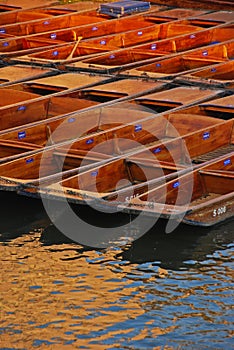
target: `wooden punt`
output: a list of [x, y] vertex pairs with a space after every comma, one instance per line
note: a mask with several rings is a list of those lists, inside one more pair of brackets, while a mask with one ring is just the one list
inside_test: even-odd
[[[112, 34], [123, 33], [127, 31], [135, 30], [139, 30], [149, 26], [164, 23], [165, 25], [178, 20], [178, 27], [179, 28], [173, 27], [173, 31], [177, 32], [177, 30], [181, 29], [179, 26], [180, 23], [186, 25], [192, 25], [196, 28], [197, 25], [194, 25], [194, 19], [191, 24], [190, 21], [185, 19], [190, 15], [195, 14], [200, 15], [205, 13], [205, 11], [192, 10], [182, 9], [179, 10], [175, 9], [171, 9], [166, 11], [156, 11], [152, 12], [152, 17], [149, 15], [137, 15], [124, 17], [119, 19], [109, 20], [99, 23], [94, 27], [93, 24], [62, 29], [58, 29], [54, 31], [50, 31], [45, 33], [35, 34], [30, 36], [31, 38], [48, 39], [56, 39], [62, 41], [68, 42], [72, 41], [76, 41], [76, 38], [81, 37], [84, 39], [104, 36]], [[210, 26], [214, 26], [213, 22], [207, 25]], [[200, 28], [204, 26], [201, 22]], [[24, 37], [29, 39], [29, 36]], [[167, 37], [169, 34], [167, 32]], [[16, 38], [13, 39], [17, 40]]]
[[[29, 151], [68, 140], [82, 137], [81, 142], [75, 143], [74, 147], [87, 152], [97, 145], [105, 141], [109, 140], [109, 148], [104, 144], [102, 152], [112, 155], [119, 154], [137, 146], [138, 147], [139, 143], [145, 145], [157, 141], [158, 138], [162, 139], [167, 129], [167, 136], [176, 137], [223, 120], [217, 119], [207, 116], [203, 118], [194, 114], [193, 119], [189, 118], [179, 117], [176, 121], [171, 123], [177, 128], [177, 133], [173, 132], [169, 133], [168, 119], [171, 115], [166, 115], [159, 118], [161, 112], [182, 108], [181, 101], [187, 106], [200, 101], [209, 100], [218, 96], [223, 91], [201, 91], [197, 88], [188, 89], [179, 87], [168, 90], [166, 95], [160, 92], [153, 94], [149, 94], [146, 99], [148, 104], [154, 105], [152, 109], [145, 108], [146, 103], [145, 100], [141, 102], [139, 97], [133, 98], [127, 102], [113, 104], [109, 106], [96, 107], [86, 111], [82, 111], [54, 117], [52, 115], [57, 113], [61, 113], [60, 100], [63, 102], [64, 98], [60, 97], [51, 99], [50, 114], [50, 119], [39, 121], [30, 125], [22, 125], [16, 128], [6, 130], [1, 132], [0, 140], [1, 162], [5, 162], [23, 155]], [[112, 90], [110, 96], [108, 90], [104, 90], [103, 94], [109, 98], [117, 97], [117, 90]], [[141, 87], [153, 88], [151, 83], [142, 82]], [[42, 105], [40, 115], [44, 116], [46, 108]], [[160, 90], [166, 86], [158, 82], [157, 89]], [[34, 104], [33, 114], [36, 115], [35, 110], [39, 110], [38, 104]], [[59, 106], [59, 111], [53, 106], [53, 100], [56, 107], [56, 99]], [[168, 99], [169, 92], [174, 98]], [[183, 100], [179, 96], [186, 96]], [[187, 95], [189, 90], [190, 96]], [[138, 107], [139, 103], [143, 104]], [[131, 93], [132, 89], [128, 91]], [[162, 130], [164, 126], [166, 129]]]
[[54, 8], [54, 9], [50, 8], [44, 9], [46, 8], [34, 8], [30, 9], [21, 9], [17, 11], [13, 11], [6, 13], [0, 15], [0, 25], [6, 25], [24, 22], [28, 22], [34, 20], [41, 19], [50, 18], [54, 16], [66, 14], [72, 12], [71, 10], [63, 8], [59, 9]]
[[[132, 198], [136, 198], [146, 195], [151, 191], [174, 178], [178, 181], [179, 176], [198, 168], [204, 168], [205, 164], [212, 164], [217, 157], [214, 157], [200, 165], [193, 165], [191, 160], [186, 159], [187, 155], [185, 153], [186, 147], [181, 147], [181, 140], [175, 140], [175, 141], [162, 144], [156, 147], [163, 147], [170, 157], [165, 160], [158, 157], [158, 152], [150, 155], [145, 152], [136, 152], [135, 154], [124, 156], [94, 167], [80, 173], [62, 179], [60, 175], [60, 181], [50, 184], [51, 179], [42, 179], [42, 182], [47, 182], [47, 187], [40, 188], [39, 192], [49, 198], [64, 199], [64, 193], [68, 201], [77, 204], [84, 204], [88, 201], [94, 201], [100, 199], [106, 199], [106, 205], [111, 207], [131, 201]], [[230, 127], [233, 128], [233, 120], [209, 127], [214, 136], [220, 135], [224, 141], [222, 132], [225, 131], [225, 135], [229, 134], [229, 138], [233, 138], [233, 131], [230, 131]], [[189, 138], [191, 143], [189, 145], [194, 154], [194, 142], [196, 136], [198, 143], [196, 146], [200, 151], [200, 155], [205, 150], [198, 144], [202, 142], [201, 134], [207, 132], [205, 128], [201, 130], [183, 138], [188, 142]], [[229, 151], [224, 157], [228, 157], [231, 151], [231, 146]], [[220, 141], [219, 150], [224, 146]], [[25, 191], [31, 192], [30, 186]], [[102, 206], [102, 202], [96, 205]], [[98, 153], [98, 148], [94, 150]], [[174, 157], [177, 152], [176, 160]], [[118, 201], [113, 203], [113, 200]]]
[[20, 91], [30, 92], [38, 94], [46, 95], [71, 89], [79, 89], [91, 86], [96, 84], [100, 84], [109, 81], [114, 78], [106, 76], [96, 75], [92, 74], [82, 73], [77, 74], [77, 72], [74, 73], [70, 72], [59, 72], [60, 74], [53, 76], [30, 80], [22, 84], [20, 83], [12, 85], [6, 88], [17, 90]]
[[[61, 45], [65, 42], [77, 42], [78, 38], [82, 38], [82, 42], [87, 39], [90, 38], [98, 37], [97, 41], [94, 41], [93, 45], [98, 45], [102, 42], [101, 47], [105, 46], [124, 47], [132, 46], [142, 42], [150, 41], [158, 39], [159, 40], [186, 33], [195, 31], [203, 28], [203, 25], [197, 26], [193, 24], [194, 20], [173, 20], [173, 17], [168, 19], [168, 22], [162, 23], [157, 23], [157, 17], [142, 17], [138, 16], [134, 17], [131, 16], [126, 18], [122, 18], [118, 20], [110, 21], [105, 21], [99, 24], [94, 27], [93, 24], [57, 30], [55, 31], [20, 37], [7, 38], [7, 39], [1, 41], [1, 58], [7, 55], [14, 56], [25, 55], [36, 51], [45, 50], [45, 46], [54, 46]], [[213, 23], [209, 23], [208, 27], [213, 27]], [[118, 36], [117, 33], [122, 33], [122, 36]], [[100, 40], [100, 36], [104, 36], [104, 38]]]
[[195, 50], [188, 51], [182, 54], [178, 54], [164, 59], [156, 59], [153, 63], [138, 65], [138, 67], [131, 69], [125, 73], [129, 76], [143, 76], [158, 79], [174, 79], [180, 75], [189, 74], [197, 71], [205, 67], [218, 64], [224, 62], [226, 62], [233, 59], [234, 55], [234, 40], [230, 40], [220, 44], [216, 44], [209, 46], [205, 46], [199, 50]]
[[234, 105], [234, 96], [233, 94], [220, 99], [219, 99], [212, 101], [214, 102], [208, 101], [210, 102], [202, 103], [201, 106], [202, 110], [208, 112], [206, 111], [213, 113], [217, 113], [217, 108], [218, 110], [219, 116], [220, 116], [222, 112], [222, 118], [225, 113], [229, 113], [233, 111]]
[[207, 67], [197, 71], [182, 75], [175, 79], [175, 81], [182, 84], [199, 85], [213, 86], [217, 88], [223, 88], [232, 89], [234, 86], [234, 63], [232, 60], [227, 62], [221, 63]]
[[[67, 154], [64, 160], [64, 153], [60, 153], [55, 146], [43, 152], [35, 152], [28, 156], [23, 157], [13, 161], [0, 165], [1, 172], [0, 181], [0, 190], [14, 191], [19, 190], [21, 186], [33, 183], [33, 186], [38, 186], [40, 179], [42, 182], [44, 177], [49, 178], [60, 176], [65, 178], [72, 171], [78, 171], [79, 167], [83, 164], [84, 169], [97, 163], [108, 161], [109, 157], [104, 155], [93, 152], [86, 156], [84, 161], [83, 153], [78, 151], [76, 155], [70, 154], [72, 155]], [[46, 169], [41, 166], [41, 161], [47, 163]], [[5, 168], [1, 167], [6, 164]]]
[[108, 16], [99, 15], [96, 10], [87, 10], [78, 12], [55, 16], [48, 18], [44, 18], [32, 20], [25, 22], [6, 24], [1, 27], [2, 38], [9, 36], [19, 36], [28, 35], [45, 32], [61, 28], [65, 28], [79, 25], [83, 25], [93, 23], [97, 23], [108, 19]]
[[[141, 81], [140, 88], [136, 83], [136, 81], [127, 79], [123, 81], [119, 81], [111, 79], [94, 79], [88, 80], [89, 76], [78, 74], [77, 79], [80, 78], [79, 85], [74, 89], [64, 90], [56, 93], [57, 90], [53, 90], [53, 85], [49, 86], [50, 90], [46, 90], [45, 96], [34, 98], [35, 94], [31, 92], [29, 84], [29, 91], [23, 92], [17, 90], [7, 89], [0, 89], [0, 95], [3, 99], [6, 95], [4, 103], [11, 103], [0, 108], [1, 113], [0, 120], [1, 127], [0, 134], [4, 133], [10, 129], [20, 127], [26, 131], [27, 125], [35, 122], [42, 121], [46, 124], [51, 120], [61, 119], [59, 123], [67, 117], [62, 118], [62, 116], [72, 112], [77, 112], [84, 109], [106, 102], [118, 99], [131, 99], [138, 96], [167, 88], [169, 84]], [[91, 84], [96, 85], [99, 81], [99, 85], [94, 94], [91, 87], [86, 89], [85, 85], [82, 92], [82, 79], [86, 86]], [[15, 101], [13, 98], [24, 96], [34, 97], [26, 101]], [[37, 86], [31, 87], [43, 92], [43, 85]], [[195, 99], [194, 93], [190, 98]], [[11, 100], [7, 99], [10, 95]], [[69, 74], [70, 78], [74, 76]], [[62, 82], [62, 76], [59, 80]], [[38, 133], [35, 128], [36, 135]], [[9, 90], [11, 93], [9, 96]], [[204, 92], [203, 96], [206, 96]]]
[[[28, 107], [24, 104], [19, 103], [25, 101], [31, 102], [35, 102], [41, 100], [48, 95], [59, 95], [70, 91], [77, 90], [97, 84], [101, 84], [109, 81], [113, 79], [106, 77], [83, 74], [70, 73], [58, 74], [60, 75], [49, 76], [27, 81], [4, 86], [0, 88], [0, 109], [2, 113], [5, 108], [13, 108], [12, 111], [23, 111], [23, 113]], [[26, 123], [28, 119], [24, 119], [21, 123]]]
[[142, 211], [145, 215], [149, 215], [166, 219], [171, 219], [191, 225], [202, 226], [211, 226], [215, 224], [221, 223], [225, 220], [233, 218], [234, 212], [234, 166], [234, 152], [229, 153], [229, 154], [216, 159], [211, 163], [184, 175], [178, 176], [177, 180], [172, 180], [160, 186], [154, 188], [129, 201], [129, 206], [125, 209], [129, 213], [135, 213]]
[[[48, 180], [42, 180], [41, 185], [41, 189], [37, 188], [38, 194], [49, 199], [62, 199], [62, 192], [66, 198], [70, 203], [79, 204], [86, 204], [100, 199], [108, 201], [108, 206], [116, 206], [116, 202], [111, 202], [117, 200], [118, 204], [130, 200], [130, 198], [146, 192], [155, 182], [162, 183], [168, 179], [175, 177], [178, 171], [182, 171], [184, 168], [174, 166], [165, 162], [149, 162], [141, 158], [137, 159], [136, 156], [133, 160], [130, 156], [109, 161], [80, 173], [69, 177], [65, 177], [58, 182], [50, 184]], [[35, 189], [30, 184], [19, 190], [22, 194], [27, 195], [32, 194]]]
[[[143, 75], [153, 77], [162, 77], [166, 75], [175, 75], [178, 70], [184, 73], [190, 70], [201, 68], [209, 65], [226, 61], [233, 58], [233, 40], [228, 40], [233, 37], [233, 24], [223, 26], [199, 31], [195, 33], [187, 34], [170, 39], [166, 39], [123, 49], [116, 50], [101, 54], [96, 57], [88, 58], [76, 58], [77, 62], [64, 64], [67, 69], [76, 69], [80, 71], [88, 71], [108, 73], [116, 73], [122, 72], [128, 75], [138, 76]], [[29, 61], [29, 57], [37, 61], [36, 56], [43, 56], [43, 53], [24, 56], [19, 59], [26, 62]], [[216, 43], [215, 38], [219, 39], [220, 43]]]
[[[201, 103], [206, 100], [209, 101], [215, 99], [215, 102], [218, 97], [223, 97], [225, 94], [224, 90], [214, 89], [212, 94], [212, 89], [202, 89], [199, 87], [190, 87], [174, 85], [172, 83], [173, 89], [160, 92], [156, 93], [153, 93], [137, 97], [135, 100], [135, 103], [142, 105], [151, 109], [158, 113], [171, 110], [173, 108], [177, 108], [185, 106], [194, 105]], [[95, 87], [92, 88], [95, 90]]]
[[[126, 78], [116, 81], [85, 88], [80, 93], [82, 98], [87, 98], [96, 101], [101, 99], [104, 103], [115, 97], [117, 98], [124, 97], [124, 92], [130, 95], [135, 95], [129, 102], [146, 107], [149, 112], [160, 113], [176, 108], [197, 104], [205, 100], [208, 100], [220, 97], [226, 94], [222, 89], [200, 89], [200, 87], [192, 87], [180, 86], [175, 84], [171, 84], [170, 81], [164, 82], [165, 85], [161, 85], [164, 81], [142, 81], [143, 87], [146, 82], [149, 84], [157, 84], [155, 87], [157, 91], [149, 91], [141, 94], [141, 96], [136, 96], [136, 82], [140, 80], [131, 80]], [[162, 92], [158, 90], [162, 88]]]
[[[70, 6], [72, 5], [68, 4], [66, 5], [68, 6], [59, 5], [57, 6], [39, 7], [14, 9], [13, 11], [1, 13], [0, 16], [0, 25], [6, 25], [25, 22], [29, 22], [33, 20], [49, 18], [60, 15], [69, 14], [76, 12], [80, 9], [80, 10], [84, 10], [83, 6], [81, 4], [77, 4], [76, 8]], [[94, 5], [92, 10], [96, 10], [95, 5]], [[91, 10], [90, 7], [89, 10]]]
[[[77, 38], [81, 36], [84, 38], [98, 37], [104, 35], [116, 33], [123, 31], [140, 28], [146, 27], [154, 23], [158, 23], [157, 18], [153, 21], [141, 14], [135, 14], [137, 15], [132, 15], [125, 18], [125, 17], [118, 19], [111, 19], [106, 18], [102, 21], [99, 20], [97, 23], [93, 23], [93, 21], [83, 21], [82, 23], [77, 20], [70, 23], [65, 23], [68, 25], [55, 25], [51, 27], [51, 23], [46, 23], [47, 27], [43, 31], [41, 30], [23, 33], [19, 33], [19, 35], [16, 35], [7, 33], [4, 27], [1, 34], [0, 32], [1, 43], [7, 42], [11, 46], [11, 42], [14, 38], [18, 43], [17, 38], [27, 38], [50, 39], [64, 41], [73, 41]], [[164, 20], [160, 20], [159, 23], [171, 21], [166, 19]], [[31, 22], [23, 24], [30, 26]], [[153, 13], [157, 13], [157, 11], [153, 11]], [[5, 44], [5, 48], [9, 45]], [[172, 18], [171, 20], [176, 20]]]
[[[88, 119], [86, 114], [81, 127], [80, 134], [84, 137], [60, 143], [56, 145], [56, 137], [64, 136], [66, 127], [50, 135], [51, 139], [48, 138], [48, 130], [44, 130], [45, 135], [47, 132], [47, 148], [41, 149], [38, 147], [36, 151], [25, 154], [20, 158], [5, 163], [0, 166], [0, 176], [2, 180], [2, 189], [17, 190], [23, 183], [25, 185], [33, 181], [34, 185], [38, 186], [38, 181], [54, 181], [56, 177], [61, 176], [61, 171], [63, 177], [71, 174], [71, 170], [77, 172], [77, 168], [82, 165], [82, 171], [86, 169], [83, 166], [99, 164], [100, 161], [109, 161], [116, 157], [121, 157], [124, 152], [127, 154], [131, 153], [137, 156], [142, 155], [141, 159], [148, 159], [149, 150], [145, 157], [145, 151], [143, 145], [153, 147], [158, 150], [163, 140], [175, 140], [189, 133], [214, 127], [218, 130], [230, 130], [231, 121], [226, 121], [230, 124], [224, 128], [222, 119], [203, 117], [188, 119], [182, 115], [175, 118], [171, 117], [167, 118], [162, 116], [155, 118], [145, 118], [140, 121], [122, 126], [105, 129], [109, 122], [111, 117], [119, 116], [119, 123], [124, 121], [120, 115], [121, 109], [117, 108], [107, 107], [102, 120], [103, 124], [97, 123], [95, 130], [93, 120], [94, 116], [92, 113], [92, 122]], [[4, 146], [7, 154], [11, 146], [12, 154], [15, 150], [19, 153], [30, 151], [30, 136], [20, 138], [18, 133], [18, 140], [10, 142], [9, 137], [5, 140], [1, 137], [1, 154], [4, 154]], [[56, 164], [61, 166], [65, 157], [67, 162], [60, 170], [59, 174], [55, 171], [51, 178], [51, 161], [46, 161], [56, 154], [60, 156], [60, 160]], [[179, 143], [172, 152], [180, 151], [180, 157], [185, 158], [184, 150]], [[155, 160], [159, 153], [160, 158], [165, 152], [156, 152], [152, 151], [150, 161]], [[32, 166], [21, 166], [30, 163], [34, 163], [32, 171], [36, 171], [37, 177], [33, 178], [29, 170]], [[90, 134], [85, 136], [81, 133], [90, 129]], [[132, 109], [125, 109], [125, 113], [128, 111], [130, 117], [132, 113]], [[142, 116], [142, 112], [137, 111], [138, 117]], [[74, 159], [79, 159], [79, 163], [71, 161]], [[13, 174], [13, 170], [17, 177], [16, 182]], [[39, 135], [41, 141], [43, 129]], [[101, 134], [100, 127], [104, 129]], [[96, 115], [97, 120], [100, 115]], [[27, 142], [23, 141], [27, 138]], [[37, 162], [33, 161], [37, 158]]]
[[138, 16], [137, 18], [123, 18], [119, 20], [108, 21], [108, 20], [98, 24], [99, 25], [88, 24], [81, 26], [80, 25], [75, 27], [62, 29], [57, 29], [54, 31], [50, 31], [43, 34], [26, 35], [22, 37], [16, 38], [18, 37], [8, 38], [1, 41], [1, 58], [5, 57], [8, 55], [13, 56], [17, 56], [34, 52], [40, 50], [45, 49], [46, 46], [54, 46], [63, 44], [67, 42], [76, 42], [78, 38], [86, 39], [89, 38], [102, 36], [107, 34], [123, 32], [127, 30], [136, 29], [147, 27], [152, 23], [145, 20]]
[[[72, 117], [58, 120], [29, 127], [20, 128], [16, 131], [9, 132], [1, 135], [0, 140], [1, 157], [0, 162], [3, 163], [24, 155], [24, 153], [52, 145], [67, 141], [73, 139], [73, 144], [69, 141], [70, 148], [70, 152], [76, 152], [77, 149], [87, 152], [98, 146], [99, 153], [103, 153], [113, 156], [134, 151], [142, 145], [151, 145], [152, 149], [161, 141], [171, 140], [196, 130], [221, 123], [221, 119], [202, 117], [192, 120], [186, 120], [183, 115], [174, 117], [162, 117], [152, 118], [147, 114], [137, 110], [137, 116], [134, 121], [131, 115], [135, 109], [131, 110], [131, 106], [129, 106], [129, 113], [124, 115], [125, 119], [125, 124], [119, 116], [123, 110], [119, 108], [117, 109], [107, 109], [101, 116], [101, 124], [98, 118], [100, 115], [100, 110], [95, 109], [92, 113], [81, 114], [78, 120]], [[163, 129], [162, 126], [167, 127], [167, 131]], [[114, 122], [112, 116], [116, 116]], [[71, 123], [75, 129], [71, 127]], [[74, 126], [73, 124], [79, 124]]]
[[[100, 48], [100, 52], [112, 50], [120, 48], [128, 47], [155, 40], [159, 40], [187, 33], [195, 32], [202, 29], [202, 27], [191, 25], [189, 20], [176, 21], [172, 21], [168, 23], [154, 24], [146, 21], [141, 24], [140, 21], [135, 21], [131, 18], [125, 18], [119, 21], [124, 23], [113, 23], [110, 21], [99, 25], [98, 31], [101, 35], [100, 29], [104, 29], [102, 35], [96, 38], [92, 38], [96, 31], [92, 31], [93, 25], [86, 26], [82, 29], [81, 27], [47, 33], [43, 35], [34, 35], [16, 38], [7, 39], [1, 41], [1, 46], [0, 57], [3, 59], [36, 53], [43, 51], [53, 50], [53, 56], [49, 59], [71, 59], [70, 55], [73, 50], [74, 52], [73, 56], [76, 56], [74, 47], [93, 47], [94, 53], [98, 53], [98, 48]], [[54, 57], [55, 46], [61, 57]], [[71, 43], [65, 46], [66, 42]], [[114, 34], [109, 33], [114, 31]], [[63, 53], [65, 51], [65, 57]]]
[[[199, 26], [194, 24], [197, 19], [179, 20], [173, 20], [173, 14], [172, 18], [164, 17], [160, 11], [161, 20], [167, 18], [168, 18], [168, 23], [157, 24], [158, 18], [156, 15], [151, 17], [147, 16], [140, 17], [139, 15], [123, 18], [119, 20], [105, 21], [97, 25], [93, 26], [93, 24], [69, 28], [65, 30], [58, 30], [41, 34], [21, 37], [3, 40], [1, 42], [1, 57], [5, 58], [11, 56], [27, 55], [33, 52], [44, 50], [46, 46], [58, 46], [65, 42], [75, 42], [76, 46], [81, 37], [82, 39], [81, 43], [88, 38], [104, 36], [108, 35], [106, 38], [98, 40], [92, 44], [100, 47], [103, 51], [103, 47], [112, 46], [112, 49], [119, 47], [126, 47], [135, 43], [148, 41], [158, 37], [158, 40], [180, 35], [187, 32], [192, 32], [200, 29], [214, 26], [214, 21], [207, 22], [199, 21]], [[73, 49], [74, 45], [67, 47], [68, 52], [64, 54], [67, 58]], [[52, 55], [48, 59], [62, 59], [52, 51]], [[117, 33], [125, 33], [117, 39], [115, 39]], [[115, 34], [114, 38], [110, 34]], [[152, 30], [156, 32], [152, 34]], [[128, 32], [132, 30], [134, 32]]]
[[[3, 25], [1, 29], [1, 38], [12, 36], [22, 36], [29, 35], [57, 30], [61, 29], [87, 25], [94, 24], [98, 24], [102, 22], [109, 21], [114, 21], [114, 19], [107, 15], [99, 14], [94, 8], [89, 10], [78, 11], [74, 13], [69, 13], [62, 15], [55, 16], [48, 18], [31, 20], [31, 21], [17, 23], [7, 24]], [[156, 6], [150, 10], [145, 12], [145, 14], [153, 12], [157, 12], [161, 7]], [[139, 14], [130, 15], [128, 16], [136, 18], [141, 17], [143, 21], [143, 13]]]
[[[201, 123], [203, 119], [203, 125], [200, 124], [200, 128], [196, 128], [188, 130], [188, 124], [183, 126], [187, 129], [183, 129], [182, 123], [184, 115], [182, 113], [170, 117], [168, 124], [171, 128], [168, 133], [161, 133], [162, 136], [156, 141], [143, 149], [137, 150], [136, 155], [139, 158], [152, 160], [155, 156], [158, 161], [162, 161], [175, 164], [179, 166], [191, 166], [191, 164], [199, 166], [206, 162], [213, 160], [218, 157], [229, 153], [234, 150], [233, 139], [234, 134], [233, 131], [233, 119], [221, 122], [219, 120], [215, 123], [211, 124], [211, 120], [207, 122], [206, 126], [204, 122], [204, 118], [200, 117], [199, 123]], [[180, 128], [176, 125], [181, 123]]]
[[214, 11], [209, 12], [209, 11], [205, 14], [201, 14], [201, 15], [196, 17], [196, 19], [193, 15], [191, 18], [193, 21], [194, 25], [200, 25], [202, 24], [204, 26], [210, 25], [211, 21], [214, 25], [218, 26], [220, 24], [225, 23], [229, 23], [227, 22], [233, 23], [234, 17], [234, 12], [232, 11], [226, 11], [222, 9], [220, 10], [222, 11]]
[[0, 68], [0, 87], [6, 86], [9, 85], [14, 84], [28, 80], [37, 79], [43, 77], [50, 76], [58, 74], [57, 70], [51, 68], [37, 67], [22, 65], [16, 65], [12, 66], [4, 66]]
[[[234, 96], [233, 94], [223, 97], [211, 100], [206, 102], [196, 104], [196, 105], [186, 108], [183, 109], [183, 114], [189, 118], [193, 118], [194, 114], [196, 116], [198, 115], [212, 117], [216, 118], [220, 118], [224, 120], [228, 120], [233, 118], [234, 117], [233, 112], [234, 114]], [[173, 115], [177, 115], [177, 111], [174, 111]], [[178, 111], [178, 114], [180, 114], [180, 111]]]

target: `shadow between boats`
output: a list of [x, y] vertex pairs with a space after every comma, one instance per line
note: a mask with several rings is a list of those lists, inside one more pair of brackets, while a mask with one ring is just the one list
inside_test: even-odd
[[[164, 268], [174, 270], [178, 270], [182, 268], [188, 269], [205, 260], [216, 251], [223, 250], [233, 243], [234, 239], [234, 222], [230, 221], [222, 224], [211, 227], [198, 227], [181, 224], [170, 234], [165, 234], [166, 221], [160, 218], [153, 227], [149, 231], [130, 243], [124, 244], [118, 246], [118, 253], [114, 255], [117, 260], [123, 261], [128, 264], [139, 264], [151, 262]], [[113, 228], [115, 224], [117, 229], [126, 224], [129, 217], [121, 213], [115, 213], [115, 223], [111, 214], [108, 213], [96, 214], [94, 209], [90, 207], [82, 206], [79, 210], [79, 215], [83, 220], [92, 221], [92, 225], [97, 225], [103, 227], [104, 232], [103, 239], [108, 238], [108, 226]], [[42, 244], [47, 246], [68, 243], [78, 243], [69, 238], [57, 228], [54, 224], [50, 223], [42, 232], [40, 240]], [[81, 253], [85, 251], [94, 250], [105, 253], [108, 249], [115, 249], [115, 246], [104, 248], [93, 247], [84, 245], [79, 243], [77, 247], [77, 252]], [[126, 230], [122, 230], [123, 236], [127, 234]], [[135, 227], [135, 230], [140, 229], [140, 227]]]
[[[96, 212], [96, 210], [88, 206], [79, 206], [79, 217], [84, 221], [93, 223], [91, 224], [103, 228], [103, 240], [108, 239], [109, 228], [116, 227], [117, 237], [122, 231], [122, 242], [115, 244], [118, 248], [118, 253], [114, 254], [114, 258], [118, 260], [123, 261], [127, 264], [139, 264], [151, 262], [164, 268], [174, 270], [178, 270], [182, 268], [192, 268], [198, 263], [205, 260], [216, 251], [224, 250], [234, 242], [234, 224], [233, 220], [216, 226], [204, 228], [180, 224], [174, 231], [169, 234], [165, 234], [166, 221], [162, 219], [158, 220], [153, 227], [144, 234], [139, 234], [140, 226], [132, 226], [135, 230], [134, 234], [122, 228], [129, 223], [130, 217], [120, 212], [114, 214], [115, 221], [113, 218], [113, 214]], [[40, 234], [39, 240], [43, 246], [52, 246], [57, 245], [60, 250], [59, 245], [72, 244], [77, 253], [81, 254], [87, 251], [99, 251], [105, 254], [106, 250], [116, 248], [114, 245], [106, 248], [91, 247], [80, 243], [71, 239], [59, 230], [52, 222], [48, 216], [41, 200], [34, 198], [29, 198], [22, 196], [16, 196], [12, 193], [8, 192], [6, 195], [1, 197], [3, 205], [1, 209], [0, 232], [0, 241], [5, 242], [16, 238], [23, 234], [39, 230]], [[129, 243], [124, 244], [123, 237], [129, 235], [132, 239], [136, 233], [136, 239]], [[65, 213], [57, 210], [57, 219], [63, 221]]]
[[31, 198], [30, 199], [26, 197], [17, 195], [13, 192], [1, 192], [1, 202], [2, 202], [0, 214], [0, 241], [3, 242], [11, 240], [17, 238], [23, 234], [31, 232], [34, 230], [40, 230], [46, 227], [51, 223], [48, 217], [41, 201], [37, 199]]

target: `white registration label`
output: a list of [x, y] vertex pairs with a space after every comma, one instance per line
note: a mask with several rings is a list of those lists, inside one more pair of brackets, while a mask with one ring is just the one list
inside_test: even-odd
[[225, 207], [227, 206], [223, 206], [221, 207], [220, 207], [216, 209], [213, 210], [213, 217], [219, 216], [225, 213], [226, 213], [227, 208]]

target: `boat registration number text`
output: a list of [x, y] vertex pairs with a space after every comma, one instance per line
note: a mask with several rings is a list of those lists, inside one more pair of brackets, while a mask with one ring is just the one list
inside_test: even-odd
[[216, 209], [214, 209], [212, 213], [213, 217], [215, 217], [223, 214], [226, 213], [227, 208], [225, 207], [227, 206], [224, 206], [220, 207]]

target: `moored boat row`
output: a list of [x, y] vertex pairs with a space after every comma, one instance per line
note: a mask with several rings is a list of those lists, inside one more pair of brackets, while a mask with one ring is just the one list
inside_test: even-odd
[[110, 16], [94, 9], [80, 11], [56, 7], [46, 9], [10, 11], [4, 18], [4, 13], [0, 14], [1, 31], [0, 50], [1, 59], [0, 76], [0, 192], [10, 191], [24, 196], [42, 198], [51, 201], [67, 201], [71, 206], [90, 205], [100, 210], [121, 211], [127, 215], [136, 216], [142, 213], [147, 217], [171, 219], [191, 225], [208, 226], [233, 218], [234, 190], [233, 175], [234, 143], [233, 44], [233, 27], [234, 11], [179, 8], [155, 4], [141, 13]]

